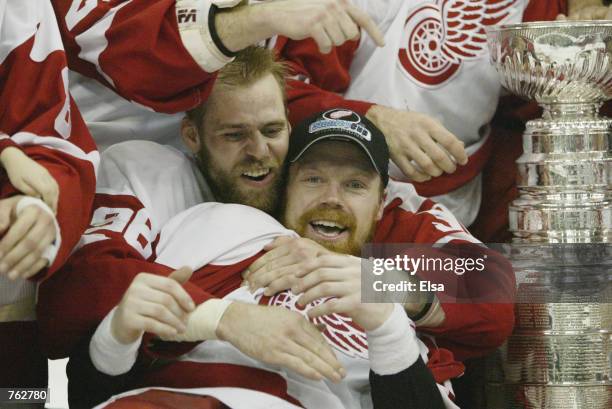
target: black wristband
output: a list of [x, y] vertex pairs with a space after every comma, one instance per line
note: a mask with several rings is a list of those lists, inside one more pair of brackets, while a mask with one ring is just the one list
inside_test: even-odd
[[371, 393], [374, 409], [443, 409], [446, 407], [442, 399], [442, 397], [430, 370], [419, 356], [416, 362], [408, 368], [396, 374], [390, 375], [379, 375], [370, 370], [369, 377], [371, 388]]
[[223, 43], [218, 35], [216, 28], [215, 21], [215, 17], [218, 11], [218, 7], [214, 4], [209, 8], [208, 21], [208, 25], [211, 38], [215, 45], [223, 54], [229, 58], [235, 57], [237, 54], [237, 52], [234, 52], [226, 48], [226, 47]]
[[434, 293], [430, 291], [427, 295], [427, 301], [426, 303], [423, 307], [417, 314], [413, 315], [409, 315], [410, 319], [415, 322], [423, 318], [429, 311], [433, 303], [434, 299]]

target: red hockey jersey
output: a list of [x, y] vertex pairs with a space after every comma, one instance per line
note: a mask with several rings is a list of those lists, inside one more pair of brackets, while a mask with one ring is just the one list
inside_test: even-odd
[[[0, 1], [1, 43], [0, 48], [0, 150], [10, 146], [19, 147], [31, 158], [47, 169], [59, 185], [59, 203], [56, 217], [61, 231], [61, 246], [53, 264], [35, 277], [39, 279], [47, 277], [63, 264], [89, 222], [95, 186], [95, 171], [100, 160], [92, 139], [77, 109], [68, 92], [68, 71], [64, 49], [51, 5], [45, 1], [34, 0], [30, 1]], [[6, 173], [2, 171], [0, 197], [5, 198], [18, 193], [7, 178]], [[0, 300], [1, 304], [7, 300]]]
[[[152, 2], [145, 0], [52, 0], [68, 56], [69, 67], [106, 85], [128, 100], [144, 105], [159, 112], [174, 113], [184, 111], [194, 107], [207, 98], [215, 78], [215, 71], [221, 66], [209, 61], [199, 61], [203, 39], [183, 36], [179, 27], [197, 20], [198, 24], [207, 24], [207, 19], [196, 12], [197, 3], [187, 2], [188, 9], [183, 10], [180, 5], [181, 1], [165, 0]], [[193, 16], [182, 13], [193, 12]]]

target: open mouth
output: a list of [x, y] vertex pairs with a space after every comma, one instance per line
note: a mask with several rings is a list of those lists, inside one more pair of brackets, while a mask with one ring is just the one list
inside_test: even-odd
[[258, 183], [266, 181], [268, 177], [272, 175], [272, 172], [270, 168], [259, 168], [261, 169], [250, 170], [242, 173], [241, 176], [246, 179], [250, 181]]
[[314, 220], [309, 223], [310, 227], [319, 235], [325, 238], [333, 239], [337, 238], [349, 229], [347, 227], [336, 222], [325, 220]]

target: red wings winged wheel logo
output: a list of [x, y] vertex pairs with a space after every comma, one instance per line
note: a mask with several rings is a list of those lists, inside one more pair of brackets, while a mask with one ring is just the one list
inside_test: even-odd
[[[315, 324], [324, 324], [325, 328], [323, 335], [330, 344], [336, 349], [350, 357], [357, 358], [368, 359], [367, 338], [365, 332], [347, 316], [340, 314], [332, 314], [309, 320]], [[270, 297], [263, 296], [258, 303], [264, 305], [279, 306], [294, 311], [298, 312], [306, 317], [308, 310], [328, 300], [329, 298], [320, 299], [316, 300], [304, 307], [299, 306], [297, 303], [299, 297], [293, 294], [289, 289]]]
[[435, 2], [419, 6], [411, 11], [406, 20], [402, 41], [403, 48], [398, 51], [399, 63], [404, 73], [424, 87], [437, 87], [451, 79], [461, 66], [462, 61], [480, 58], [487, 51], [487, 44], [485, 28], [499, 23], [516, 10], [512, 9], [518, 0], [439, 0]]

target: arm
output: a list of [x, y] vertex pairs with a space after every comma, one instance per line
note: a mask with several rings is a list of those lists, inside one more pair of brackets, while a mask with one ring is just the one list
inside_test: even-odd
[[400, 304], [382, 303], [362, 303], [361, 288], [361, 259], [353, 256], [328, 254], [319, 258], [326, 268], [316, 269], [305, 275], [294, 286], [295, 293], [305, 291], [298, 301], [298, 305], [306, 305], [313, 300], [327, 297], [331, 298], [309, 310], [308, 314], [312, 319], [335, 313], [345, 314], [366, 331], [370, 366], [370, 383], [372, 387], [372, 397], [375, 409], [398, 408], [406, 409], [415, 408], [428, 408], [432, 409], [445, 407], [431, 371], [424, 363], [420, 355], [421, 352], [413, 324]]
[[371, 330], [367, 331], [370, 365], [370, 381], [372, 398], [375, 409], [441, 409], [445, 408], [438, 388], [430, 370], [419, 355], [419, 349], [415, 332], [412, 324], [400, 306], [396, 305], [391, 314], [383, 323]]
[[[321, 54], [312, 40], [292, 41], [285, 38], [279, 38], [276, 47], [281, 57], [288, 61], [292, 74], [288, 84], [289, 117], [293, 125], [316, 113], [334, 108], [347, 108], [367, 117], [383, 132], [389, 145], [391, 158], [407, 176], [416, 181], [426, 181], [432, 176], [439, 176], [444, 172], [451, 173], [455, 171], [456, 165], [442, 147], [461, 165], [466, 165], [467, 159], [463, 144], [437, 121], [426, 115], [415, 112], [402, 111], [364, 101], [349, 100], [342, 97], [351, 84], [350, 68], [359, 45], [359, 41], [348, 42], [339, 47], [334, 47], [329, 54]], [[414, 160], [425, 172], [420, 171], [410, 162]]]
[[[40, 286], [37, 310], [39, 324], [48, 354], [52, 357], [66, 357], [82, 337], [92, 332], [113, 307], [117, 305], [135, 277], [144, 272], [157, 276], [165, 277], [171, 274], [171, 268], [149, 261], [155, 252], [154, 244], [158, 236], [154, 221], [138, 199], [128, 194], [113, 194], [107, 193], [96, 195], [91, 226], [82, 237], [78, 248], [60, 272]], [[192, 283], [188, 282], [182, 286], [198, 306], [213, 296]]]
[[[163, 0], [154, 2], [141, 0], [86, 1], [74, 0], [52, 0], [63, 41], [67, 51], [69, 68], [97, 80], [115, 91], [123, 97], [161, 112], [173, 113], [190, 109], [205, 100], [212, 87], [215, 77], [214, 72], [223, 65], [222, 52], [211, 48], [205, 66], [203, 61], [198, 62], [198, 51], [207, 50], [203, 38], [196, 38], [185, 44], [178, 26], [178, 12], [188, 8], [177, 7], [175, 0]], [[182, 17], [187, 30], [190, 20]]]
[[284, 37], [279, 37], [275, 46], [281, 58], [287, 61], [292, 74], [288, 82], [288, 91], [289, 117], [292, 124], [298, 123], [312, 115], [331, 108], [346, 107], [364, 116], [373, 104], [364, 101], [346, 100], [341, 95], [348, 89], [351, 80], [349, 70], [359, 44], [358, 40], [348, 42], [338, 47], [334, 47], [329, 54], [321, 54], [318, 50], [315, 42], [311, 40], [293, 41]]
[[323, 47], [331, 47], [331, 43], [342, 43], [358, 32], [358, 26], [364, 27], [382, 45], [382, 37], [369, 17], [349, 3], [338, 0], [287, 0], [237, 7], [227, 10], [219, 9], [207, 0], [164, 0], [153, 2], [142, 0], [111, 0], [105, 1], [53, 0], [63, 38], [69, 52], [71, 68], [100, 81], [128, 99], [162, 112], [173, 113], [187, 110], [199, 104], [207, 98], [215, 78], [215, 72], [232, 59], [234, 52], [278, 34], [298, 39], [314, 36]]
[[[512, 331], [514, 323], [514, 312], [513, 303], [515, 292], [514, 272], [509, 262], [500, 255], [485, 247], [466, 230], [448, 210], [430, 200], [417, 197], [411, 200], [404, 200], [403, 205], [384, 217], [376, 236], [381, 242], [398, 243], [437, 244], [443, 246], [439, 249], [428, 249], [433, 252], [448, 253], [453, 257], [476, 258], [487, 256], [484, 270], [466, 273], [460, 276], [445, 271], [437, 272], [416, 272], [421, 279], [445, 284], [445, 293], [438, 294], [438, 303], [434, 302], [430, 305], [438, 309], [426, 312], [422, 319], [415, 321], [420, 330], [436, 336], [436, 341], [440, 347], [450, 349], [459, 361], [475, 356], [481, 356], [501, 345]], [[402, 188], [405, 184], [394, 184], [394, 188]], [[438, 315], [432, 324], [432, 314]], [[485, 301], [477, 301], [480, 296]]]
[[[0, 244], [0, 251], [3, 255], [4, 273], [12, 270], [17, 273], [12, 276], [29, 277], [47, 264], [38, 261], [47, 244], [54, 240], [59, 246], [58, 253], [49, 267], [34, 278], [41, 279], [48, 277], [62, 265], [87, 225], [95, 184], [95, 172], [98, 162], [98, 153], [81, 117], [68, 92], [68, 72], [65, 55], [51, 6], [45, 1], [32, 1], [17, 5], [13, 3], [7, 4], [4, 15], [3, 28], [14, 33], [6, 42], [8, 52], [0, 66], [0, 104], [3, 108], [0, 118], [0, 153], [9, 147], [18, 148], [44, 168], [44, 173], [54, 179], [59, 191], [59, 200], [55, 220], [45, 221], [44, 230], [53, 229], [51, 238], [41, 233], [43, 226], [38, 225], [44, 217], [42, 211], [35, 215], [24, 212], [14, 220]], [[1, 180], [0, 199], [15, 195], [18, 191], [3, 173]], [[55, 221], [59, 226], [59, 233], [52, 228]]]

